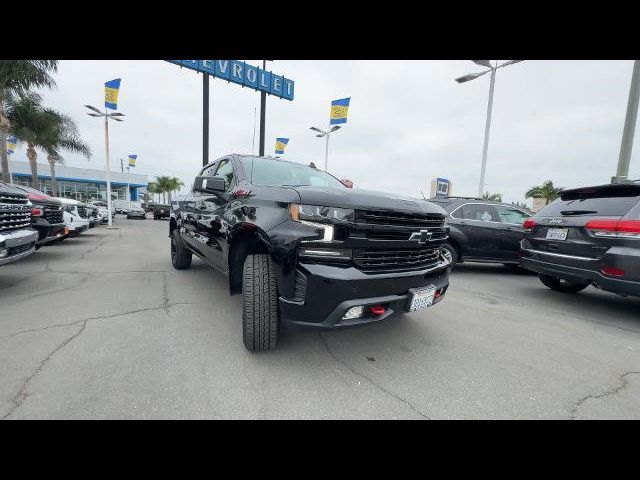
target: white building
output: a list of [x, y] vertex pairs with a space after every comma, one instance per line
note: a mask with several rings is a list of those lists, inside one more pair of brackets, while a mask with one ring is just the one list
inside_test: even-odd
[[[106, 180], [104, 170], [91, 169], [56, 165], [56, 177], [59, 196], [83, 201], [94, 200], [106, 200]], [[146, 192], [149, 176], [130, 173], [111, 171], [110, 175], [112, 194], [114, 199], [137, 201], [139, 196]], [[31, 169], [29, 163], [24, 161], [10, 160], [9, 165], [13, 183], [31, 186], [48, 194], [52, 195], [50, 169], [50, 164], [37, 163], [38, 181], [37, 185], [32, 185], [31, 178]]]

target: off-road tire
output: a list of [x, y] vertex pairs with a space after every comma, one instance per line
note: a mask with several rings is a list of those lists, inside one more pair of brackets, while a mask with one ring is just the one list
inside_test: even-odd
[[560, 279], [549, 275], [539, 274], [539, 278], [542, 283], [549, 288], [553, 290], [565, 293], [576, 293], [586, 288], [591, 283], [588, 281], [577, 282]]
[[242, 298], [243, 302], [243, 342], [248, 351], [260, 351], [271, 350], [276, 347], [279, 325], [277, 284], [275, 274], [270, 256], [265, 254], [247, 255], [243, 268]]
[[191, 252], [185, 248], [183, 241], [179, 234], [177, 228], [172, 232], [171, 239], [171, 259], [173, 267], [178, 270], [188, 269], [190, 267], [192, 260], [192, 252]]

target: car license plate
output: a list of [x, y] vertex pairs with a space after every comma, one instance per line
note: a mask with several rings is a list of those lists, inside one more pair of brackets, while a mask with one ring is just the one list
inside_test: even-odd
[[414, 311], [425, 308], [430, 307], [433, 303], [435, 295], [436, 290], [435, 286], [431, 285], [430, 286], [420, 289], [413, 291], [413, 293], [410, 306], [409, 311]]
[[566, 240], [568, 233], [568, 229], [566, 228], [549, 228], [546, 235], [546, 239], [555, 240], [562, 240], [562, 241]]

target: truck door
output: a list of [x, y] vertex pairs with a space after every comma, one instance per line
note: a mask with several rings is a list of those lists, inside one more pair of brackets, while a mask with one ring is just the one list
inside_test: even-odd
[[228, 267], [226, 260], [228, 245], [227, 246], [229, 224], [224, 220], [224, 210], [231, 196], [231, 192], [235, 186], [236, 176], [234, 172], [233, 161], [229, 158], [224, 158], [218, 162], [217, 167], [212, 176], [224, 178], [226, 187], [225, 192], [216, 194], [208, 193], [201, 194], [195, 203], [196, 230], [206, 245], [205, 255], [210, 264], [227, 273]]
[[[185, 231], [184, 238], [191, 248], [197, 252], [202, 256], [208, 256], [206, 244], [206, 239], [202, 237], [198, 230], [198, 216], [201, 211], [198, 207], [202, 204], [202, 197], [210, 195], [200, 192], [193, 192], [183, 201], [180, 214]], [[218, 165], [218, 161], [204, 168], [200, 175], [211, 176]]]

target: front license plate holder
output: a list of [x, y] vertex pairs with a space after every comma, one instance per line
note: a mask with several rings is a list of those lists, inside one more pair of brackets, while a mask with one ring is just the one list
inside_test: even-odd
[[407, 311], [411, 312], [430, 307], [433, 305], [435, 297], [436, 289], [435, 285], [430, 285], [428, 286], [409, 290], [409, 297], [407, 305]]

